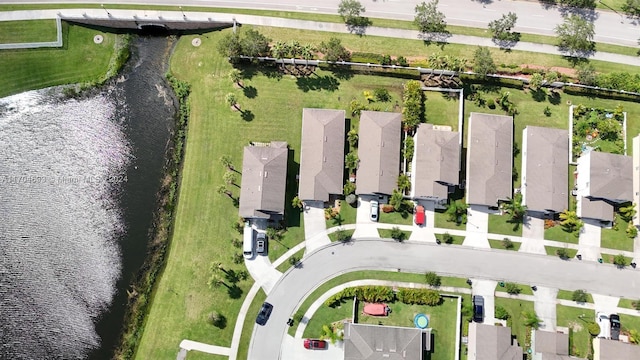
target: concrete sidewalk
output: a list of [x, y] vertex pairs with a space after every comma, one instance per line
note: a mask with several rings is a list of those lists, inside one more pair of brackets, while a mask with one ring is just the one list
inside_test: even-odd
[[[56, 9], [52, 10], [37, 10], [0, 12], [0, 21], [46, 19], [54, 19], [59, 17], [63, 20], [68, 19], [136, 20], [177, 21], [213, 21], [236, 22], [243, 24], [328, 32], [350, 33], [345, 24], [290, 19], [238, 14], [205, 12], [186, 12], [147, 10], [132, 10], [110, 9], [108, 13], [103, 9]], [[406, 39], [422, 40], [422, 35], [417, 31], [392, 28], [368, 27], [365, 31], [365, 36], [376, 36]], [[461, 35], [446, 35], [441, 40], [446, 43], [501, 48], [489, 38]], [[640, 57], [601, 52], [595, 52], [589, 59], [636, 66], [640, 66]], [[509, 49], [514, 50], [565, 56], [565, 52], [559, 51], [557, 47], [553, 45], [540, 44], [525, 42], [519, 42]]]

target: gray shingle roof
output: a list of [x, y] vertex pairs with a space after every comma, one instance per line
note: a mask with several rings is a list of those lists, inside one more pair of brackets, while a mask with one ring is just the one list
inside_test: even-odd
[[304, 108], [303, 110], [300, 164], [299, 195], [300, 200], [312, 200], [329, 201], [329, 194], [341, 194], [343, 186], [345, 133], [345, 110], [317, 109]]
[[610, 204], [602, 200], [592, 199], [583, 196], [580, 200], [580, 211], [577, 215], [582, 218], [588, 218], [601, 220], [606, 221], [613, 221], [614, 217], [613, 213], [615, 208]]
[[598, 338], [594, 340], [594, 349], [598, 347], [595, 342], [599, 342], [599, 360], [635, 360], [640, 359], [640, 346], [628, 343], [624, 343], [619, 341]]
[[547, 331], [535, 330], [534, 329], [532, 339], [533, 337], [535, 353], [539, 353], [543, 354], [543, 359], [561, 359], [566, 355], [568, 359], [569, 351], [569, 340], [567, 334]]
[[633, 159], [629, 156], [594, 151], [590, 151], [588, 155], [590, 158], [590, 195], [588, 196], [613, 200], [629, 201], [633, 201]]
[[469, 333], [468, 360], [522, 360], [523, 354], [522, 348], [512, 344], [511, 331], [509, 327], [496, 326], [476, 323], [474, 322], [469, 324]]
[[397, 188], [397, 179], [399, 174], [401, 141], [401, 113], [363, 111], [360, 118], [359, 131], [358, 154], [360, 162], [357, 172], [356, 189], [356, 194], [392, 194], [393, 189]]
[[460, 145], [458, 141], [459, 132], [435, 130], [428, 124], [421, 124], [416, 131], [415, 140], [415, 168], [412, 169], [412, 177], [414, 178], [413, 197], [435, 197], [443, 199], [447, 198], [448, 194], [447, 184], [455, 185], [459, 184], [460, 157]]
[[567, 130], [542, 127], [528, 126], [523, 132], [523, 137], [526, 144], [523, 150], [523, 163], [527, 162], [522, 170], [524, 195], [523, 203], [530, 210], [543, 212], [549, 210], [560, 212], [568, 208], [568, 169], [569, 135]]
[[345, 323], [344, 332], [344, 360], [421, 360], [423, 357], [423, 344], [426, 349], [430, 349], [430, 343], [424, 345], [422, 340], [430, 342], [430, 328], [423, 331], [416, 328], [412, 328], [372, 325], [363, 324]]
[[286, 142], [271, 142], [269, 146], [244, 146], [241, 190], [239, 208], [239, 215], [244, 218], [280, 218], [284, 213], [284, 208], [286, 181], [288, 150]]
[[467, 203], [480, 205], [497, 206], [498, 199], [506, 199], [512, 196], [513, 128], [513, 118], [508, 116], [478, 113], [471, 113], [469, 123], [469, 135], [467, 145]]

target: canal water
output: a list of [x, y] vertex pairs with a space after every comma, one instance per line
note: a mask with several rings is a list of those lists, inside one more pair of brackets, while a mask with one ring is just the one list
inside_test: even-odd
[[0, 100], [0, 359], [110, 359], [122, 326], [129, 284], [144, 260], [157, 203], [156, 194], [159, 188], [172, 131], [177, 105], [164, 78], [173, 42], [167, 37], [137, 37], [133, 39], [132, 56], [121, 75], [103, 88], [77, 99], [65, 99], [58, 88], [23, 93]]

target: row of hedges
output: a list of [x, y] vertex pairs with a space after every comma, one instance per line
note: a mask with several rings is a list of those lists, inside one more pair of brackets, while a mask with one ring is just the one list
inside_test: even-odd
[[154, 220], [154, 234], [144, 263], [132, 285], [132, 290], [130, 294], [119, 343], [114, 355], [114, 359], [132, 359], [143, 332], [145, 318], [151, 303], [152, 294], [159, 276], [165, 265], [169, 243], [173, 227], [174, 211], [178, 198], [179, 171], [184, 153], [184, 146], [189, 115], [189, 101], [190, 85], [171, 76], [166, 75], [179, 101], [180, 106], [176, 123], [176, 129], [173, 141], [172, 153], [165, 170], [165, 179], [159, 192], [159, 202], [160, 206]]
[[422, 90], [422, 84], [418, 81], [409, 81], [404, 84], [403, 101], [403, 108], [402, 110], [404, 126], [407, 129], [414, 129], [422, 122], [424, 115], [424, 94]]
[[344, 299], [356, 298], [360, 301], [373, 302], [392, 302], [399, 301], [406, 304], [410, 304], [434, 306], [441, 303], [441, 296], [436, 290], [426, 289], [399, 288], [396, 294], [391, 287], [385, 286], [362, 286], [347, 288], [341, 291], [327, 299], [324, 304], [330, 307], [334, 307], [342, 303]]

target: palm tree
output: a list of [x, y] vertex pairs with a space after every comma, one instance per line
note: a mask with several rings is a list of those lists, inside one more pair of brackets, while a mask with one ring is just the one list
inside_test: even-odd
[[399, 190], [403, 193], [410, 189], [411, 185], [411, 182], [409, 177], [405, 174], [400, 174], [397, 180], [397, 185]]
[[347, 134], [347, 140], [349, 144], [352, 149], [357, 147], [358, 139], [359, 137], [356, 129], [351, 129]]
[[232, 107], [236, 110], [240, 110], [240, 108], [238, 106], [237, 99], [236, 95], [232, 93], [228, 93], [225, 97], [225, 101], [228, 105], [228, 106]]
[[559, 214], [560, 221], [561, 220], [560, 224], [564, 227], [565, 231], [569, 232], [573, 232], [581, 228], [583, 224], [577, 215], [576, 211], [566, 210]]
[[358, 152], [352, 151], [345, 156], [345, 167], [348, 169], [350, 173], [352, 173], [356, 170], [358, 166], [359, 160], [357, 153]]
[[288, 57], [293, 58], [298, 58], [301, 53], [301, 47], [300, 43], [296, 40], [291, 40], [288, 44], [288, 51], [289, 49]]
[[539, 329], [539, 325], [542, 321], [537, 315], [534, 311], [523, 311], [522, 314], [525, 326], [531, 327], [535, 329]]
[[629, 340], [631, 343], [638, 344], [640, 341], [640, 335], [636, 329], [631, 329], [628, 334]]
[[281, 41], [276, 41], [272, 47], [271, 50], [272, 54], [272, 58], [273, 57], [277, 59], [281, 59], [287, 56], [288, 52], [288, 46], [285, 42]]
[[243, 87], [241, 82], [242, 78], [242, 74], [240, 70], [233, 68], [235, 69], [230, 70], [229, 75], [228, 73], [228, 78], [239, 87]]
[[211, 276], [208, 281], [208, 286], [211, 288], [217, 288], [223, 285], [228, 288], [230, 287], [228, 286], [222, 278], [214, 274], [214, 275]]
[[306, 60], [310, 60], [314, 58], [314, 55], [316, 51], [316, 48], [311, 44], [304, 44], [300, 49], [300, 54], [302, 58]]
[[396, 189], [394, 189], [392, 194], [389, 200], [389, 204], [392, 205], [395, 211], [400, 211], [402, 207], [404, 201], [404, 197], [402, 193]]
[[235, 173], [230, 171], [227, 171], [223, 176], [223, 180], [224, 180], [226, 184], [233, 185], [237, 184], [236, 183], [237, 177]]
[[233, 196], [232, 192], [227, 189], [225, 185], [219, 185], [217, 189], [217, 193], [223, 195], [223, 194], [229, 197], [229, 198], [233, 198]]
[[510, 215], [511, 221], [519, 223], [523, 221], [527, 208], [525, 205], [522, 205], [522, 193], [517, 193], [513, 198], [503, 205], [504, 210]]
[[301, 199], [297, 196], [292, 199], [292, 205], [295, 209], [296, 208], [302, 209], [303, 207], [303, 203]]
[[224, 155], [220, 157], [220, 161], [224, 167], [225, 166], [228, 170], [234, 170], [234, 166], [233, 166], [231, 158], [227, 155]]
[[445, 212], [448, 216], [447, 221], [452, 222], [456, 222], [457, 224], [461, 224], [466, 222], [466, 218], [468, 205], [460, 200], [455, 200], [454, 202], [450, 203]]

